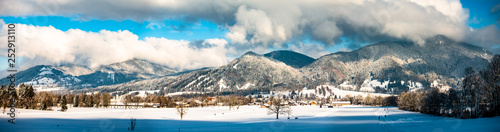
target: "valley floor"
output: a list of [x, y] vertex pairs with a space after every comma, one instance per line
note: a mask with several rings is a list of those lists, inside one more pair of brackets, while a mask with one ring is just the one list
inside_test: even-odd
[[66, 112], [17, 109], [16, 124], [14, 125], [7, 122], [8, 116], [5, 114], [0, 115], [0, 131], [10, 132], [15, 131], [31, 132], [34, 131], [63, 131], [86, 132], [115, 131], [126, 131], [130, 125], [130, 118], [137, 118], [135, 131], [169, 131], [173, 132], [184, 131], [226, 131], [230, 132], [239, 131], [257, 131], [262, 132], [275, 131], [282, 132], [299, 131], [303, 132], [330, 131], [368, 131], [372, 132], [381, 131], [427, 131], [431, 132], [452, 131], [500, 131], [500, 117], [473, 119], [461, 119], [438, 117], [412, 112], [398, 110], [396, 107], [349, 106], [330, 108], [320, 108], [317, 106], [293, 106], [293, 117], [288, 120], [285, 115], [281, 115], [279, 120], [275, 119], [275, 115], [267, 115], [267, 109], [256, 106], [242, 106], [238, 109], [229, 110], [229, 107], [219, 107], [189, 108], [186, 115], [182, 121], [174, 108], [164, 108], [160, 109], [154, 108], [146, 109], [80, 108], [71, 108]]

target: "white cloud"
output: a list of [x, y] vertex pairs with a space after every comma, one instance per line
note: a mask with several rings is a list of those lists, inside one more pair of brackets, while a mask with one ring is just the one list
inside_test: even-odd
[[494, 53], [500, 53], [500, 49], [499, 49], [498, 45], [500, 45], [500, 32], [498, 29], [499, 27], [495, 25], [490, 25], [485, 27], [473, 30], [473, 31], [468, 32], [467, 37], [468, 38], [464, 41], [473, 44], [479, 45], [489, 50]]
[[[203, 42], [204, 45], [212, 45], [204, 48], [189, 47], [190, 42], [182, 40], [171, 40], [163, 38], [148, 37], [143, 40], [139, 40], [138, 36], [128, 31], [112, 31], [102, 30], [98, 32], [88, 32], [77, 29], [71, 29], [67, 31], [62, 31], [50, 26], [37, 26], [18, 24], [16, 25], [17, 35], [16, 57], [22, 57], [26, 63], [20, 65], [30, 66], [42, 64], [60, 64], [69, 63], [82, 65], [86, 65], [92, 67], [119, 62], [135, 58], [147, 60], [174, 68], [186, 69], [199, 68], [207, 66], [219, 66], [227, 63], [228, 58], [225, 55], [227, 42], [223, 39], [208, 39]], [[0, 36], [0, 41], [6, 41], [6, 31], [2, 30]], [[4, 46], [0, 50], [6, 50]], [[1, 27], [6, 28], [5, 24]]]
[[[236, 22], [233, 26], [229, 27], [229, 33], [225, 36], [230, 39], [236, 43], [261, 43], [265, 45], [270, 44], [269, 42], [282, 42], [288, 39], [284, 30], [283, 26], [279, 25], [270, 18], [268, 16], [264, 11], [252, 9], [247, 9], [246, 5], [241, 5], [235, 15], [236, 17]], [[252, 38], [246, 38], [251, 34]]]
[[[68, 16], [76, 16], [82, 19], [102, 19], [123, 20], [130, 19], [136, 21], [162, 21], [166, 19], [183, 19], [187, 21], [202, 19], [217, 23], [218, 25], [225, 26], [229, 31], [225, 36], [237, 50], [242, 51], [250, 49], [258, 49], [271, 47], [280, 48], [284, 43], [293, 41], [296, 39], [309, 38], [314, 41], [319, 41], [326, 45], [342, 43], [339, 37], [356, 38], [365, 43], [374, 43], [388, 38], [405, 39], [421, 42], [427, 38], [437, 35], [444, 35], [458, 41], [465, 41], [472, 37], [467, 22], [469, 15], [467, 9], [463, 9], [461, 3], [457, 0], [330, 0], [248, 0], [244, 1], [224, 0], [169, 0], [165, 1], [153, 0], [137, 1], [127, 0], [118, 2], [110, 0], [54, 0], [50, 1], [28, 0], [21, 1], [17, 0], [3, 0], [0, 5], [10, 5], [0, 9], [0, 15], [15, 16], [51, 15]], [[488, 39], [496, 37], [486, 33]]]
[[146, 24], [146, 28], [154, 30], [156, 29], [163, 28], [161, 27], [163, 26], [158, 23], [154, 22], [150, 22], [147, 26]]

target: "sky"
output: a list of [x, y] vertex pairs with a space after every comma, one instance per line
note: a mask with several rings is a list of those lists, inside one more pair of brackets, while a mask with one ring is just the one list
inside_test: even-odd
[[[277, 50], [292, 50], [316, 58], [334, 52], [355, 50], [367, 45], [388, 40], [407, 40], [422, 44], [428, 38], [438, 35], [444, 35], [456, 41], [465, 42], [483, 47], [493, 53], [500, 54], [500, 1], [490, 0], [459, 1], [455, 0], [354, 0], [350, 1], [336, 0], [272, 0], [146, 0], [142, 1], [124, 0], [119, 2], [112, 0], [2, 0], [0, 4], [0, 40], [2, 44], [0, 50], [7, 52], [6, 44], [7, 40], [6, 27], [8, 23], [16, 23], [16, 50], [17, 64], [20, 69], [42, 64], [49, 65], [73, 64], [87, 66], [92, 68], [135, 58], [142, 59], [177, 69], [191, 69], [221, 66], [249, 51], [253, 51], [262, 54]], [[0, 61], [7, 62], [6, 54], [1, 54]], [[0, 65], [0, 69], [7, 69], [7, 63]]]

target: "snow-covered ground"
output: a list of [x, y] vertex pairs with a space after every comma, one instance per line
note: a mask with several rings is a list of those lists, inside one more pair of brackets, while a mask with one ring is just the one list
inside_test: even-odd
[[[438, 117], [412, 112], [402, 111], [394, 107], [382, 107], [348, 106], [336, 108], [320, 108], [317, 106], [298, 106], [292, 107], [293, 111], [293, 117], [297, 117], [300, 119], [286, 119], [286, 116], [280, 115], [280, 119], [276, 120], [274, 115], [267, 115], [267, 109], [256, 106], [242, 106], [238, 109], [230, 110], [226, 107], [189, 108], [186, 115], [182, 121], [173, 108], [130, 109], [78, 108], [70, 108], [67, 112], [18, 109], [15, 125], [8, 123], [8, 117], [4, 113], [0, 117], [0, 131], [77, 131], [81, 132], [116, 131], [126, 131], [130, 124], [130, 118], [137, 118], [136, 131], [242, 131], [279, 131], [283, 132], [298, 131], [367, 131], [371, 132], [376, 131], [430, 131], [434, 132], [449, 131], [500, 131], [500, 117], [461, 120], [461, 119]], [[378, 120], [379, 115], [382, 118]]]
[[343, 90], [336, 88], [333, 87], [332, 90], [334, 94], [342, 97], [342, 98], [346, 96], [347, 95], [351, 96], [352, 97], [360, 95], [364, 97], [368, 97], [366, 96], [371, 95], [373, 97], [379, 96], [383, 97], [387, 97], [392, 95], [390, 94], [376, 93], [360, 92], [355, 91]]

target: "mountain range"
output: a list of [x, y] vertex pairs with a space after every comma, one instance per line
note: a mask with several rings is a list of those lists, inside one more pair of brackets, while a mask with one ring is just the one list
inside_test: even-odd
[[[176, 70], [140, 59], [134, 59], [126, 61], [102, 66], [92, 69], [84, 66], [70, 65], [53, 66], [47, 65], [38, 65], [16, 73], [18, 83], [24, 83], [30, 85], [45, 87], [55, 87], [78, 88], [88, 88], [106, 85], [120, 84], [134, 80], [139, 80], [156, 78], [178, 73]], [[0, 84], [7, 84], [9, 80], [6, 77], [0, 80]]]
[[[261, 55], [253, 52], [248, 52], [225, 65], [214, 68], [207, 68], [186, 72], [179, 71], [143, 60], [136, 59], [104, 66], [94, 69], [72, 65], [62, 66], [51, 66], [43, 65], [33, 67], [18, 73], [18, 81], [38, 85], [55, 85], [76, 88], [93, 88], [88, 90], [111, 91], [129, 89], [161, 89], [173, 92], [187, 91], [206, 92], [253, 91], [288, 89], [295, 90], [305, 88], [315, 88], [322, 85], [330, 85], [345, 89], [359, 91], [365, 90], [373, 92], [398, 92], [407, 91], [413, 88], [420, 88], [427, 87], [436, 82], [452, 87], [460, 85], [460, 80], [464, 77], [464, 68], [471, 67], [476, 70], [481, 70], [487, 66], [493, 54], [483, 48], [460, 42], [456, 42], [443, 36], [436, 36], [426, 40], [421, 45], [410, 41], [385, 41], [363, 47], [357, 50], [346, 52], [338, 52], [322, 56], [317, 59], [292, 51], [280, 50]], [[7, 78], [3, 78], [0, 83], [5, 84]]]

